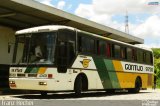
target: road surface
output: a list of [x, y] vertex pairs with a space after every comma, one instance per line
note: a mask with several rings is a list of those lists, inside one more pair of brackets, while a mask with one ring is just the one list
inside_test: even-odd
[[147, 90], [143, 90], [139, 93], [137, 94], [133, 94], [125, 92], [118, 92], [110, 94], [109, 93], [101, 92], [97, 92], [83, 93], [82, 97], [78, 98], [75, 98], [74, 93], [51, 93], [47, 95], [49, 96], [44, 97], [39, 94], [28, 94], [10, 95], [1, 95], [0, 98], [0, 106], [83, 106], [81, 105], [88, 106], [160, 106], [160, 90], [154, 90], [151, 89]]

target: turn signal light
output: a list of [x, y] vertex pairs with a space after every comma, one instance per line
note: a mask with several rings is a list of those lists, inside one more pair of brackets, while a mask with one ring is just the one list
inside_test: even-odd
[[53, 75], [52, 74], [48, 74], [48, 78], [53, 78]]

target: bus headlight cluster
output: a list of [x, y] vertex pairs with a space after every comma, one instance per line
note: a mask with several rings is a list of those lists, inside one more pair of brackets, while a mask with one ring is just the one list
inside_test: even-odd
[[12, 73], [10, 73], [9, 77], [16, 77], [16, 74]]
[[15, 84], [15, 81], [9, 81], [10, 84]]
[[47, 78], [47, 74], [40, 74], [39, 77], [42, 78]]
[[47, 85], [47, 82], [39, 82], [39, 85]]

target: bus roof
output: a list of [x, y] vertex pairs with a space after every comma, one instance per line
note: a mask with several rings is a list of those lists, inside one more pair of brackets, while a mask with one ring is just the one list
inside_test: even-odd
[[116, 40], [103, 36], [99, 36], [99, 35], [84, 31], [74, 28], [66, 26], [58, 25], [49, 25], [45, 26], [42, 26], [30, 28], [17, 31], [16, 34], [17, 35], [21, 34], [34, 33], [43, 32], [47, 32], [56, 31], [60, 29], [64, 29], [77, 30], [77, 31], [91, 34], [93, 36], [104, 39], [112, 41], [118, 43], [126, 45], [133, 47], [139, 48], [140, 49], [144, 49], [149, 51], [153, 51], [151, 49], [145, 46], [141, 45], [133, 45], [120, 41]]
[[72, 30], [76, 29], [71, 27], [59, 25], [48, 25], [46, 26], [42, 26], [30, 28], [17, 31], [16, 34], [16, 35], [20, 34], [33, 33], [44, 32], [48, 32], [55, 31], [59, 29], [68, 29]]

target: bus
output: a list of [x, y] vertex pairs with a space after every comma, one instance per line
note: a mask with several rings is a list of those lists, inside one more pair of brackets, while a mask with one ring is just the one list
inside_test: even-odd
[[41, 26], [17, 31], [15, 35], [16, 37], [14, 52], [13, 57], [13, 62], [10, 67], [9, 83], [10, 89], [29, 90], [33, 90], [37, 91], [43, 95], [47, 95], [48, 92], [61, 92], [70, 91], [75, 92], [76, 95], [79, 96], [85, 91], [99, 90], [103, 90], [107, 92], [113, 92], [119, 89], [125, 89], [133, 93], [138, 93], [141, 89], [152, 88], [154, 79], [153, 54], [151, 49], [145, 48], [111, 39], [104, 36], [98, 35], [67, 26], [55, 25], [50, 25], [46, 26]]

